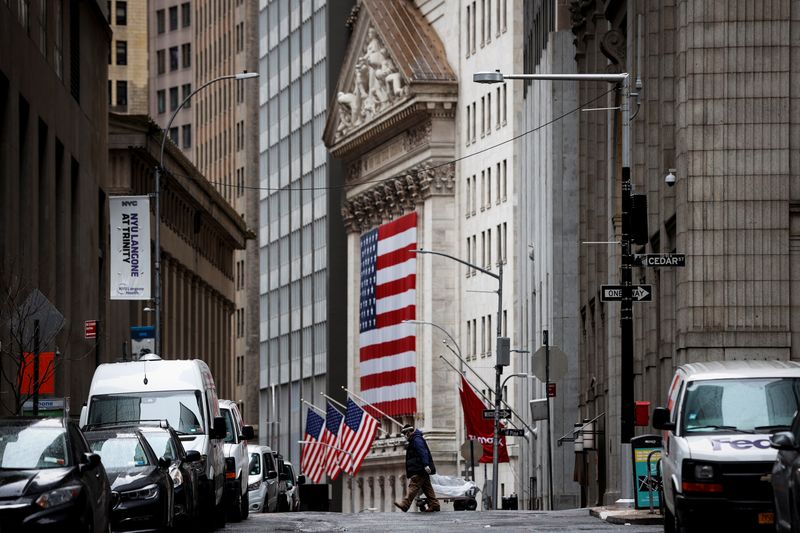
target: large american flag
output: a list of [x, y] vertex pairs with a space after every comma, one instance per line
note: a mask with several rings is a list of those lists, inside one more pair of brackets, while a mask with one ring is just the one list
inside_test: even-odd
[[304, 440], [308, 442], [303, 444], [301, 454], [301, 471], [315, 484], [319, 483], [324, 472], [326, 455], [326, 447], [319, 444], [325, 421], [311, 409], [309, 408], [307, 414], [306, 430]]
[[348, 397], [345, 417], [340, 436], [341, 447], [349, 453], [344, 452], [340, 453], [340, 461], [345, 471], [352, 476], [357, 473], [366, 455], [372, 446], [378, 427], [378, 421], [363, 410]]
[[339, 460], [339, 453], [337, 448], [341, 448], [340, 441], [341, 427], [343, 423], [343, 415], [334, 408], [329, 401], [327, 404], [325, 427], [323, 433], [322, 442], [328, 444], [327, 448], [326, 471], [331, 480], [336, 480], [342, 469]]
[[360, 345], [360, 386], [364, 399], [389, 415], [408, 415], [416, 413], [416, 373], [415, 326], [401, 321], [415, 319], [416, 289], [416, 257], [409, 251], [417, 248], [416, 228], [417, 216], [415, 211], [361, 235]]

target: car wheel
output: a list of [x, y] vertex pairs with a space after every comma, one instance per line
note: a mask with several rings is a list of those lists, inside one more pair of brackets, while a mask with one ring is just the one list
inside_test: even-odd
[[229, 509], [231, 521], [238, 522], [242, 520], [242, 495], [237, 491], [230, 503]]
[[249, 492], [245, 492], [245, 493], [241, 498], [241, 513], [242, 519], [247, 519], [249, 515]]
[[278, 512], [287, 512], [290, 510], [287, 496], [285, 494], [280, 496], [279, 495], [278, 504]]
[[673, 514], [665, 504], [664, 509], [664, 520], [663, 524], [665, 533], [676, 533], [676, 529], [675, 518]]

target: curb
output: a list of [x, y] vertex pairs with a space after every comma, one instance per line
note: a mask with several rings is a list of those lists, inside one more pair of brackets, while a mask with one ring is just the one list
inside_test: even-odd
[[650, 515], [648, 511], [636, 511], [629, 509], [610, 510], [607, 508], [589, 508], [590, 515], [594, 517], [612, 524], [619, 525], [631, 524], [640, 525], [659, 525], [663, 524], [663, 516], [658, 514], [654, 515]]

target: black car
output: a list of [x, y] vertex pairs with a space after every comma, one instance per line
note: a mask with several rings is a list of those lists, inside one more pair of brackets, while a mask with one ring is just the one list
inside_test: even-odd
[[174, 514], [175, 522], [193, 526], [199, 520], [201, 509], [199, 500], [201, 492], [199, 485], [203, 472], [200, 452], [196, 450], [186, 452], [176, 431], [165, 421], [157, 425], [140, 425], [140, 430], [152, 448], [157, 457], [168, 459], [171, 463], [167, 470], [173, 482], [174, 498]]
[[99, 429], [90, 427], [84, 434], [92, 450], [101, 456], [111, 485], [113, 505], [112, 510], [112, 527], [114, 531], [151, 529], [162, 530], [172, 528], [174, 515], [174, 501], [173, 482], [169, 472], [170, 461], [166, 458], [160, 459], [156, 455], [139, 428], [135, 426], [125, 427], [116, 426]]
[[793, 421], [790, 431], [783, 431], [773, 434], [770, 439], [772, 447], [778, 449], [777, 458], [772, 470], [771, 479], [775, 503], [775, 523], [778, 532], [785, 532], [800, 533], [800, 416], [796, 415]]
[[0, 422], [0, 532], [34, 531], [74, 531], [79, 532], [108, 531], [112, 497], [109, 482], [99, 456], [92, 452], [76, 423], [58, 418], [2, 418]]

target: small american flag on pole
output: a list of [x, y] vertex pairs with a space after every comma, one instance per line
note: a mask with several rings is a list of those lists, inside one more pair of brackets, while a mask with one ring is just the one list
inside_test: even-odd
[[360, 337], [360, 387], [365, 400], [390, 416], [415, 414], [416, 410], [416, 350], [414, 325], [402, 323], [415, 318], [416, 290], [416, 257], [411, 251], [417, 248], [416, 224], [418, 216], [413, 212], [361, 235]]
[[337, 448], [341, 448], [339, 439], [344, 416], [334, 407], [328, 401], [327, 406], [325, 428], [323, 432], [323, 442], [329, 445], [327, 450], [326, 471], [331, 480], [336, 480], [342, 469], [339, 459], [340, 454]]
[[324, 472], [326, 455], [326, 447], [319, 444], [321, 435], [325, 421], [311, 409], [309, 408], [307, 414], [307, 419], [305, 436], [304, 440], [309, 441], [303, 444], [301, 455], [301, 469], [311, 481], [315, 484], [319, 483]]
[[363, 410], [348, 397], [345, 417], [340, 436], [341, 448], [351, 453], [349, 454], [342, 452], [340, 456], [340, 460], [344, 470], [353, 477], [357, 473], [366, 455], [371, 447], [378, 429], [378, 421]]

